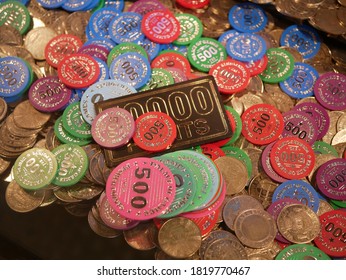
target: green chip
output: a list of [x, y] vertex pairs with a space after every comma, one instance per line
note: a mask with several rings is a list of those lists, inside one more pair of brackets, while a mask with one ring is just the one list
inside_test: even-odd
[[57, 160], [58, 164], [58, 171], [56, 176], [52, 183], [58, 186], [65, 187], [71, 186], [77, 183], [84, 177], [89, 165], [88, 158], [86, 153], [80, 146], [73, 144], [64, 144], [55, 148], [52, 152], [55, 156]]
[[223, 152], [224, 152], [226, 156], [229, 156], [237, 159], [244, 163], [245, 167], [246, 166], [249, 178], [253, 177], [252, 176], [252, 171], [253, 169], [252, 162], [249, 156], [246, 152], [241, 149], [237, 147], [229, 146], [224, 146], [222, 147], [221, 148]]
[[281, 251], [279, 253], [276, 257], [275, 259], [278, 260], [330, 260], [330, 257], [321, 250], [318, 248], [314, 246], [306, 244], [294, 244], [289, 246], [288, 246]]
[[346, 208], [346, 201], [338, 200], [331, 200], [329, 201], [331, 205], [334, 209]]
[[105, 0], [99, 0], [99, 2], [97, 6], [91, 10], [91, 13], [93, 13], [98, 10], [104, 7], [105, 5]]
[[192, 66], [193, 66], [198, 70], [202, 72], [209, 72], [210, 68], [220, 61], [227, 59], [227, 53], [225, 47], [221, 43], [214, 39], [210, 38], [203, 37], [193, 41], [188, 48], [188, 59]]
[[25, 34], [28, 30], [30, 26], [31, 22], [31, 19], [30, 14], [28, 10], [24, 5], [17, 1], [7, 1], [5, 2], [0, 4], [0, 26], [3, 25], [9, 25], [13, 27], [18, 30], [21, 34]]
[[235, 109], [229, 106], [225, 105], [224, 104], [225, 109], [233, 116], [235, 123], [236, 127], [231, 138], [226, 144], [227, 145], [229, 145], [235, 143], [239, 138], [241, 134], [242, 128], [242, 123], [240, 115], [239, 115]]
[[62, 123], [64, 128], [68, 133], [77, 138], [83, 139], [87, 139], [87, 140], [92, 138], [91, 131], [91, 125], [85, 121], [85, 120], [82, 115], [80, 107], [80, 102], [74, 102], [69, 105], [64, 111], [62, 117]]
[[271, 48], [267, 50], [266, 54], [268, 58], [268, 63], [266, 68], [259, 76], [263, 82], [270, 83], [278, 83], [284, 81], [289, 78], [292, 74], [294, 70], [294, 58], [291, 53], [283, 49], [279, 48]]
[[174, 79], [171, 73], [168, 71], [164, 69], [158, 68], [153, 68], [152, 70], [151, 77], [147, 84], [139, 90], [142, 91], [150, 90], [174, 84]]
[[315, 141], [312, 147], [315, 153], [322, 154], [329, 154], [333, 155], [337, 157], [339, 157], [337, 150], [331, 145], [322, 141]]
[[29, 190], [35, 190], [43, 188], [49, 185], [54, 179], [56, 175], [58, 166], [57, 160], [53, 153], [46, 149], [40, 148], [33, 148], [26, 151], [20, 155], [17, 159], [14, 164], [13, 171], [13, 176], [15, 181], [23, 188]]
[[93, 140], [91, 139], [82, 139], [75, 137], [74, 136], [70, 134], [64, 129], [62, 121], [62, 116], [60, 116], [56, 121], [54, 125], [54, 130], [55, 134], [59, 141], [65, 144], [75, 144], [81, 146], [83, 146], [88, 144]]
[[121, 54], [129, 52], [136, 52], [142, 55], [147, 58], [149, 58], [147, 53], [143, 47], [135, 43], [130, 42], [126, 42], [118, 45], [113, 48], [108, 55], [107, 62], [107, 63], [109, 67], [114, 59], [115, 58]]
[[179, 36], [178, 39], [173, 42], [173, 44], [178, 45], [188, 45], [193, 41], [201, 37], [203, 32], [203, 25], [201, 21], [195, 16], [190, 14], [182, 13], [184, 14], [178, 14], [177, 13], [176, 18], [179, 22], [181, 27], [181, 31]]

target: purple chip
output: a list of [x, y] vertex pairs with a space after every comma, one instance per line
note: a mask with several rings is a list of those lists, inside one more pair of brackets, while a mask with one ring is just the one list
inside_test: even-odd
[[107, 61], [109, 50], [105, 47], [99, 45], [93, 44], [89, 44], [91, 45], [85, 45], [81, 47], [78, 51], [78, 53], [88, 54], [89, 55], [93, 57], [101, 59], [103, 61]]
[[155, 10], [165, 10], [166, 8], [162, 3], [156, 0], [141, 0], [134, 2], [130, 7], [128, 11], [130, 12], [134, 12], [142, 15], [143, 16], [148, 13]]
[[346, 200], [346, 159], [337, 158], [339, 159], [334, 159], [327, 162], [321, 165], [318, 170], [316, 175], [316, 179], [317, 185], [322, 194], [329, 198], [337, 200]]
[[66, 85], [61, 82], [57, 76], [50, 76], [41, 78], [35, 81], [31, 86], [28, 93], [29, 100], [33, 107], [40, 111], [45, 112], [53, 112], [57, 111], [61, 109], [68, 104], [72, 94], [72, 90], [66, 87]]
[[266, 146], [266, 147], [263, 151], [261, 157], [261, 161], [262, 167], [267, 175], [273, 180], [277, 182], [282, 183], [288, 179], [284, 178], [278, 174], [277, 173], [273, 168], [270, 162], [270, 153], [275, 142], [273, 142]]
[[344, 74], [331, 72], [327, 72], [319, 77], [316, 82], [314, 86], [314, 93], [317, 100], [321, 105], [327, 109], [334, 110], [339, 110], [341, 111], [346, 109], [346, 77]]
[[317, 140], [318, 136], [318, 129], [316, 121], [307, 113], [294, 110], [289, 111], [283, 114], [284, 122], [284, 127], [283, 131], [281, 135], [283, 137], [296, 137], [300, 139], [305, 141], [311, 145]]
[[[295, 204], [303, 204], [297, 200], [289, 198], [282, 198], [284, 199], [280, 199], [274, 202], [267, 208], [267, 212], [272, 215], [275, 221], [276, 221], [281, 211], [285, 206]], [[283, 243], [290, 243], [290, 241], [289, 241], [283, 237], [279, 231], [278, 232], [275, 238], [275, 239]]]
[[307, 113], [312, 116], [312, 118], [316, 121], [318, 130], [318, 135], [317, 139], [322, 139], [328, 131], [330, 123], [330, 118], [325, 108], [324, 108], [320, 105], [316, 103], [310, 102], [305, 102], [307, 103], [302, 103], [294, 107], [293, 110], [301, 111]]

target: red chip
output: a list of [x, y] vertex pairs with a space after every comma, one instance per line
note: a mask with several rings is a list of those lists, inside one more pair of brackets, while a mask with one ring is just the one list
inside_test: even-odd
[[59, 63], [61, 62], [64, 57], [70, 54], [77, 53], [80, 48], [82, 47], [83, 43], [79, 37], [69, 34], [62, 34], [55, 37], [48, 42], [45, 48], [45, 57], [48, 64], [56, 68], [57, 68]]
[[168, 70], [169, 69], [178, 69], [184, 72], [186, 76], [189, 76], [191, 72], [191, 66], [187, 58], [180, 54], [172, 51], [166, 51], [166, 52], [159, 54], [151, 63], [151, 68], [160, 68]]
[[225, 154], [221, 148], [214, 144], [205, 144], [200, 146], [202, 150], [203, 154], [211, 158], [213, 161], [220, 157], [225, 156]]
[[185, 8], [192, 9], [199, 9], [204, 7], [208, 5], [210, 1], [211, 0], [176, 0], [176, 3], [180, 5]]
[[218, 88], [221, 93], [227, 94], [231, 94], [239, 92], [243, 90], [248, 86], [250, 79], [250, 73], [247, 67], [241, 62], [234, 60], [230, 59], [226, 59], [217, 63], [210, 69], [209, 74], [215, 77]]
[[273, 168], [278, 174], [287, 179], [301, 179], [309, 175], [313, 169], [315, 164], [315, 157], [314, 152], [312, 148], [306, 141], [299, 139], [295, 137], [287, 137], [277, 141], [273, 146], [270, 155], [270, 162]]
[[79, 53], [65, 56], [58, 66], [58, 75], [60, 80], [67, 86], [73, 88], [82, 89], [87, 87], [93, 84], [98, 80], [100, 72], [99, 66], [95, 59], [88, 55]]
[[241, 118], [243, 126], [242, 127], [242, 133], [245, 138], [250, 142], [254, 144], [261, 145], [265, 145], [273, 142], [278, 139], [281, 134], [283, 130], [284, 125], [284, 121], [282, 115], [278, 109], [271, 105], [267, 104], [259, 104], [250, 107], [244, 112]]
[[164, 113], [160, 112], [149, 112], [142, 115], [136, 119], [136, 130], [133, 139], [135, 143], [139, 147], [144, 150], [151, 152], [156, 152], [163, 151], [170, 148], [176, 138], [177, 134], [176, 125], [174, 121], [171, 117]]
[[261, 59], [258, 60], [245, 63], [245, 66], [249, 71], [251, 77], [254, 76], [261, 74], [266, 68], [268, 63], [268, 58], [265, 54]]
[[179, 37], [180, 33], [180, 25], [179, 21], [175, 18], [174, 14], [167, 10], [155, 10], [146, 14], [143, 18], [141, 26], [142, 31], [145, 35], [148, 38], [152, 41], [156, 43], [167, 44], [171, 43]]
[[330, 256], [335, 257], [346, 257], [346, 212], [339, 210], [333, 210], [323, 214], [319, 217], [321, 224], [321, 230], [318, 236], [313, 240], [317, 247]]

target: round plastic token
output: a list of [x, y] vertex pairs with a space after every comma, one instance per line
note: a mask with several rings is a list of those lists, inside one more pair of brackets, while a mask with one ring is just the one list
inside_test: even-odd
[[250, 74], [248, 70], [244, 64], [235, 60], [228, 59], [219, 62], [212, 66], [209, 72], [210, 75], [214, 76], [217, 85], [220, 92], [226, 94], [231, 94], [239, 92], [243, 90], [248, 86], [250, 79]]
[[129, 7], [128, 11], [138, 13], [144, 16], [145, 14], [154, 10], [162, 10], [167, 8], [159, 1], [157, 0], [141, 0], [135, 2]]
[[249, 72], [251, 77], [255, 76], [262, 73], [266, 68], [268, 63], [268, 59], [266, 55], [264, 55], [260, 60], [252, 61], [245, 63], [245, 65]]
[[330, 154], [336, 156], [334, 157], [339, 157], [339, 155], [336, 149], [331, 145], [322, 141], [316, 141], [313, 145], [312, 147], [316, 155], [317, 154]]
[[176, 125], [171, 117], [164, 113], [160, 112], [149, 112], [139, 116], [136, 120], [136, 129], [134, 134], [133, 139], [137, 146], [144, 150], [151, 152], [156, 152], [163, 151], [170, 148], [176, 138], [177, 134]]
[[177, 40], [180, 34], [180, 25], [179, 21], [175, 18], [174, 14], [167, 9], [163, 10], [155, 10], [150, 12], [143, 16], [143, 20], [141, 26], [143, 33], [151, 40], [157, 43], [166, 44], [171, 43], [176, 40]]
[[318, 168], [316, 178], [317, 185], [319, 189], [326, 197], [337, 200], [346, 200], [346, 159], [337, 158], [339, 159], [334, 159], [327, 162], [323, 164]]
[[18, 30], [21, 34], [25, 34], [28, 30], [30, 26], [31, 22], [31, 19], [30, 14], [28, 10], [24, 5], [17, 1], [7, 1], [4, 3], [0, 3], [0, 26], [3, 25], [9, 25], [13, 27]]
[[147, 58], [142, 55], [138, 53], [133, 52], [129, 52], [120, 55], [113, 60], [110, 66], [109, 73], [111, 79], [119, 80], [124, 82], [131, 86], [133, 86], [136, 90], [142, 87], [149, 81], [151, 74], [151, 69], [150, 64]]
[[127, 218], [137, 220], [149, 220], [165, 212], [174, 200], [176, 189], [174, 176], [168, 167], [159, 161], [148, 158], [137, 158], [125, 161], [119, 165], [113, 170], [108, 178], [106, 186], [106, 192], [108, 200], [112, 208], [121, 215]]
[[92, 137], [91, 134], [91, 126], [83, 119], [80, 108], [80, 102], [75, 102], [71, 104], [64, 110], [62, 117], [63, 128], [67, 130], [66, 131], [72, 135], [77, 138], [85, 139], [89, 139]]
[[91, 85], [96, 82], [99, 77], [100, 73], [100, 69], [98, 63], [89, 55], [75, 53], [77, 54], [72, 54], [64, 57], [58, 66], [58, 74], [59, 78], [63, 83], [69, 87], [74, 88], [85, 88]]
[[91, 131], [94, 141], [103, 147], [112, 149], [113, 148], [121, 147], [129, 142], [133, 135], [135, 130], [135, 122], [131, 114], [127, 110], [120, 108], [110, 108], [103, 111], [97, 115], [92, 124]]
[[116, 43], [109, 39], [103, 37], [95, 36], [94, 38], [90, 39], [83, 44], [86, 45], [93, 44], [105, 47], [109, 51], [111, 51], [116, 45]]
[[193, 15], [183, 13], [185, 14], [177, 14], [175, 18], [179, 21], [181, 29], [181, 32], [177, 40], [176, 39], [173, 43], [177, 45], [188, 45], [193, 41], [201, 37], [203, 32], [203, 27], [202, 23], [199, 18]]
[[161, 44], [156, 43], [152, 41], [146, 37], [144, 37], [144, 39], [138, 43], [146, 52], [146, 57], [149, 57], [150, 60], [153, 60], [159, 53], [161, 49]]
[[228, 15], [231, 26], [238, 31], [243, 32], [257, 32], [261, 31], [266, 27], [268, 19], [264, 10], [260, 6], [253, 3], [238, 3], [231, 8]]
[[261, 165], [264, 171], [273, 181], [281, 183], [285, 182], [287, 179], [279, 175], [273, 168], [270, 162], [270, 153], [275, 142], [268, 144], [263, 151], [261, 155]]
[[103, 61], [107, 61], [108, 56], [109, 52], [107, 48], [94, 44], [89, 44], [81, 47], [78, 51], [78, 53], [87, 54], [94, 58], [97, 58], [102, 60]]
[[280, 175], [285, 178], [290, 179], [301, 179], [310, 174], [314, 167], [315, 161], [315, 156], [313, 151], [310, 145], [305, 141], [299, 139], [295, 137], [287, 137], [277, 141], [273, 146], [272, 150], [270, 154], [270, 161], [275, 171]]
[[246, 152], [241, 149], [237, 147], [229, 146], [225, 146], [221, 148], [227, 157], [228, 156], [229, 156], [237, 159], [243, 162], [248, 172], [248, 177], [251, 178], [252, 176], [252, 172], [253, 168], [251, 160], [249, 156]]
[[166, 51], [164, 52], [159, 54], [151, 63], [151, 67], [154, 68], [162, 68], [167, 70], [171, 68], [176, 68], [184, 72], [186, 74], [184, 75], [189, 75], [191, 72], [191, 67], [189, 61], [182, 55], [173, 51]]
[[231, 30], [229, 30], [223, 33], [218, 39], [218, 40], [225, 48], [227, 45], [227, 43], [229, 39], [234, 38], [234, 37], [239, 35], [240, 33], [237, 31], [233, 29]]
[[72, 94], [72, 90], [68, 88], [60, 81], [58, 77], [54, 76], [44, 77], [37, 80], [31, 85], [28, 95], [31, 104], [38, 110], [44, 112], [53, 112], [62, 109], [66, 105], [67, 105], [70, 99]]
[[293, 72], [294, 68], [294, 59], [292, 55], [288, 51], [278, 48], [271, 48], [267, 50], [266, 54], [268, 58], [268, 63], [266, 69], [259, 75], [263, 82], [270, 83], [278, 83], [285, 80], [290, 77]]
[[124, 82], [116, 80], [109, 80], [99, 81], [88, 88], [84, 93], [81, 98], [80, 106], [81, 112], [84, 119], [87, 123], [92, 124], [93, 121], [96, 115], [95, 104], [98, 102], [131, 94], [136, 93], [136, 89]]
[[304, 181], [300, 180], [288, 180], [279, 185], [275, 190], [272, 199], [272, 203], [280, 199], [286, 198], [290, 198], [294, 199], [298, 201], [302, 204], [306, 205], [312, 209], [316, 214], [319, 208], [319, 198], [318, 194], [314, 188], [308, 183]]
[[104, 0], [104, 6], [107, 7], [111, 7], [116, 10], [120, 12], [122, 12], [124, 8], [125, 4], [124, 1], [118, 0]]
[[279, 253], [275, 258], [275, 260], [330, 260], [330, 257], [321, 250], [316, 247], [312, 245], [306, 244], [292, 244], [285, 248], [281, 251]]
[[225, 155], [225, 154], [221, 148], [213, 144], [203, 144], [205, 145], [201, 145], [200, 148], [202, 153], [212, 159], [213, 161], [220, 157], [226, 156]]
[[60, 7], [68, 1], [66, 0], [37, 0], [37, 1], [43, 8], [50, 9], [55, 9]]
[[317, 139], [322, 139], [326, 134], [329, 128], [330, 124], [330, 118], [327, 111], [322, 106], [317, 103], [309, 102], [305, 102], [300, 104], [299, 104], [294, 107], [294, 110], [304, 112], [309, 114], [313, 118], [317, 125], [318, 133]]
[[321, 230], [318, 236], [313, 240], [317, 247], [330, 256], [335, 257], [346, 257], [346, 248], [345, 244], [346, 232], [346, 212], [339, 210], [333, 210], [323, 214], [319, 217], [321, 224]]
[[92, 139], [83, 139], [75, 137], [66, 131], [66, 130], [63, 126], [62, 120], [62, 116], [60, 116], [56, 121], [54, 125], [54, 132], [59, 141], [66, 144], [70, 144], [68, 143], [75, 144], [81, 146], [82, 146], [86, 145], [90, 143]]
[[59, 64], [63, 59], [66, 56], [70, 54], [76, 53], [83, 44], [80, 38], [76, 36], [69, 34], [62, 34], [55, 37], [48, 42], [45, 48], [45, 57], [48, 64], [56, 68], [57, 68]]
[[234, 59], [245, 62], [260, 60], [266, 53], [267, 48], [265, 40], [259, 35], [250, 33], [241, 33], [228, 40], [227, 43], [226, 48], [228, 55]]
[[199, 1], [193, 0], [176, 0], [176, 4], [177, 3], [183, 7], [190, 9], [199, 9], [204, 7], [208, 5], [210, 1], [211, 0], [197, 0]]
[[176, 185], [176, 192], [175, 197], [172, 203], [169, 207], [164, 214], [160, 215], [159, 218], [170, 218], [176, 216], [184, 211], [188, 207], [192, 200], [196, 192], [196, 180], [192, 173], [193, 171], [188, 163], [180, 160], [178, 158], [170, 156], [169, 154], [164, 155], [156, 158], [155, 159], [161, 162], [170, 169], [174, 177]]
[[63, 9], [67, 11], [72, 12], [80, 11], [85, 9], [91, 4], [93, 0], [87, 0], [83, 1], [75, 0], [67, 0], [62, 6]]
[[33, 148], [26, 151], [19, 156], [16, 160], [14, 164], [13, 171], [13, 178], [22, 188], [30, 190], [35, 190], [46, 187], [52, 182], [56, 175], [58, 166], [57, 161], [55, 157], [50, 151], [46, 149], [37, 148]]
[[98, 63], [100, 70], [100, 75], [98, 79], [98, 81], [107, 80], [109, 79], [109, 70], [108, 66], [105, 61], [102, 60], [98, 58], [94, 58], [97, 63]]
[[149, 57], [146, 51], [143, 47], [136, 43], [129, 42], [125, 42], [115, 46], [110, 52], [107, 59], [107, 64], [110, 66], [113, 60], [121, 54], [128, 52], [137, 52], [142, 55], [148, 58]]
[[321, 40], [316, 30], [310, 26], [304, 25], [291, 25], [283, 31], [280, 40], [280, 45], [289, 47], [297, 49], [304, 59], [309, 59], [315, 56], [318, 52], [320, 48], [321, 44]]
[[113, 18], [119, 15], [119, 12], [112, 8], [108, 7], [103, 7], [105, 8], [100, 9], [92, 14], [89, 20], [88, 26], [90, 31], [93, 36], [99, 36], [107, 38], [110, 38], [109, 33], [109, 25]]
[[263, 145], [268, 144], [274, 141], [279, 137], [283, 130], [284, 123], [283, 118], [279, 110], [273, 106], [268, 104], [259, 104], [250, 107], [243, 113], [242, 118], [242, 133], [245, 138], [250, 142], [259, 145]]
[[151, 78], [150, 79], [145, 86], [140, 89], [140, 91], [143, 91], [150, 90], [174, 84], [174, 79], [171, 73], [165, 69], [155, 68], [152, 70]]
[[311, 145], [317, 140], [318, 136], [318, 129], [317, 124], [310, 114], [300, 111], [290, 110], [292, 111], [287, 112], [283, 114], [284, 128], [282, 133], [282, 137], [296, 137], [300, 139], [305, 141]]
[[58, 171], [56, 176], [52, 183], [58, 186], [64, 187], [71, 186], [79, 182], [84, 176], [88, 168], [89, 161], [86, 153], [80, 146], [73, 144], [63, 144], [55, 148], [52, 152], [55, 156], [57, 160], [58, 164]]
[[0, 97], [4, 97], [6, 98], [18, 96], [24, 92], [30, 85], [31, 74], [27, 65], [24, 60], [18, 57], [6, 56], [8, 57], [0, 58], [0, 79], [1, 83], [0, 92]]
[[319, 75], [316, 69], [310, 65], [305, 63], [298, 62], [294, 64], [294, 70], [291, 76], [286, 80], [280, 83], [280, 88], [287, 94], [292, 97], [297, 99], [313, 96], [313, 91], [314, 85]]
[[315, 97], [320, 104], [324, 107], [331, 110], [339, 110], [341, 111], [346, 109], [346, 77], [344, 74], [331, 72], [328, 72], [321, 75], [317, 80], [314, 86], [314, 91]]
[[132, 12], [124, 12], [113, 18], [109, 25], [109, 34], [111, 39], [118, 44], [125, 42], [136, 42], [140, 41], [145, 37], [141, 30], [141, 23], [143, 18], [140, 14]]

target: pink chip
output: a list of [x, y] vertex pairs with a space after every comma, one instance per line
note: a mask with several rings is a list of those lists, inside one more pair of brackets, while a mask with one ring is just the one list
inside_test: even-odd
[[94, 141], [103, 147], [113, 149], [125, 145], [129, 142], [133, 135], [135, 131], [135, 122], [131, 114], [127, 110], [120, 108], [110, 108], [103, 111], [93, 120], [91, 130]]
[[146, 14], [143, 18], [141, 27], [142, 31], [145, 35], [147, 37], [152, 41], [156, 43], [168, 44], [173, 42], [179, 37], [180, 33], [180, 25], [179, 21], [175, 18], [174, 14], [167, 10], [156, 10]]
[[121, 215], [129, 219], [138, 220], [148, 220], [164, 213], [174, 200], [176, 187], [174, 176], [168, 167], [155, 159], [147, 158], [136, 158], [125, 161], [119, 165], [113, 170], [108, 178], [106, 186], [106, 192], [108, 200], [112, 208]]

